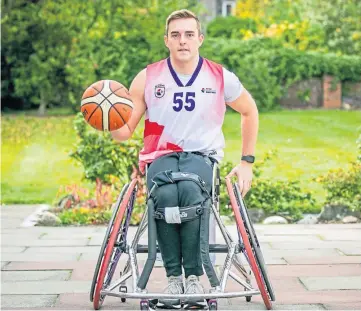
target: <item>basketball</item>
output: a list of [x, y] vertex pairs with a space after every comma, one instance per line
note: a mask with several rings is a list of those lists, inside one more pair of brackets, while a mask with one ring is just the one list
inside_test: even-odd
[[94, 128], [101, 131], [113, 131], [119, 129], [127, 123], [131, 115], [133, 108], [131, 97], [127, 89], [119, 82], [112, 80], [102, 80], [94, 83], [85, 90], [81, 99], [81, 111], [86, 121]]

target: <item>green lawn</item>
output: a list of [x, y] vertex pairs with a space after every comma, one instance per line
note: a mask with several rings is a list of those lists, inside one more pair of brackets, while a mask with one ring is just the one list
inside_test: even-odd
[[[358, 136], [357, 128], [361, 125], [361, 111], [336, 111], [309, 110], [305, 111], [282, 111], [260, 114], [260, 128], [256, 154], [257, 159], [262, 159], [267, 150], [278, 149], [277, 157], [272, 161], [268, 163], [264, 170], [264, 176], [280, 179], [290, 178], [299, 180], [306, 189], [314, 191], [317, 198], [322, 199], [323, 193], [322, 188], [317, 184], [310, 182], [311, 178], [327, 172], [331, 168], [346, 167], [349, 162], [355, 160], [357, 155], [356, 140]], [[2, 138], [1, 187], [3, 203], [17, 203], [52, 202], [60, 186], [81, 182], [82, 169], [69, 159], [68, 154], [76, 140], [75, 132], [72, 123], [73, 116], [39, 118], [32, 116], [19, 115], [15, 116], [4, 115], [2, 119]], [[225, 159], [235, 163], [239, 160], [241, 148], [240, 127], [240, 116], [236, 113], [228, 113], [225, 120], [224, 129], [226, 140]]]

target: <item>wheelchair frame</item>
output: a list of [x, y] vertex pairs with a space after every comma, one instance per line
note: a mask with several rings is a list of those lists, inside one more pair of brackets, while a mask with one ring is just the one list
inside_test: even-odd
[[[90, 299], [95, 310], [100, 309], [106, 295], [120, 297], [122, 302], [126, 302], [126, 298], [135, 299], [140, 299], [140, 310], [154, 309], [156, 299], [182, 299], [196, 298], [207, 299], [209, 310], [218, 310], [217, 299], [223, 298], [245, 297], [248, 303], [253, 295], [261, 295], [267, 309], [272, 309], [271, 301], [275, 301], [275, 296], [269, 279], [259, 243], [237, 183], [232, 184], [230, 180], [226, 178], [227, 189], [236, 222], [239, 240], [235, 242], [227, 230], [220, 217], [219, 212], [220, 175], [218, 166], [215, 162], [213, 169], [212, 196], [212, 212], [214, 219], [217, 223], [227, 245], [219, 244], [209, 244], [209, 253], [227, 253], [226, 259], [219, 277], [221, 285], [211, 289], [210, 293], [200, 294], [183, 294], [179, 295], [158, 293], [148, 293], [147, 289], [140, 289], [137, 285], [140, 278], [136, 253], [148, 253], [148, 245], [137, 244], [148, 226], [148, 203], [131, 245], [127, 243], [127, 233], [138, 187], [136, 178], [124, 186], [114, 206], [114, 210], [105, 235], [95, 270], [90, 292]], [[111, 282], [120, 257], [123, 253], [128, 255], [128, 260], [118, 280]], [[229, 276], [245, 289], [241, 292], [225, 292], [226, 284]], [[128, 294], [126, 282], [131, 277], [134, 291]], [[249, 271], [242, 265], [240, 254], [243, 254], [250, 267]], [[252, 271], [259, 289], [252, 288], [250, 275]], [[232, 264], [243, 277], [243, 279], [231, 270]], [[150, 242], [148, 234], [148, 244]], [[157, 254], [159, 249], [157, 245]]]

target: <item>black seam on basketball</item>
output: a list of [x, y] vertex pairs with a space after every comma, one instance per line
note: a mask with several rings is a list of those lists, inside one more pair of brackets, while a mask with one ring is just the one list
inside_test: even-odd
[[[104, 97], [105, 97], [102, 93], [95, 88], [94, 87], [90, 87], [93, 89], [97, 91], [98, 93], [95, 95], [83, 98], [82, 97], [82, 101], [88, 98], [94, 97], [99, 94], [100, 94]], [[101, 104], [98, 104], [94, 102], [95, 104], [99, 105]]]
[[[117, 109], [112, 105], [111, 109], [113, 106], [114, 108], [114, 109], [118, 114], [121, 118], [123, 122], [123, 127], [126, 123], [124, 119]], [[110, 115], [110, 110], [109, 108], [108, 115], [108, 122], [109, 124], [110, 117], [109, 113]], [[110, 125], [109, 128], [110, 130]]]
[[86, 103], [80, 106], [83, 107], [90, 104], [94, 104], [98, 106], [99, 106], [101, 105], [95, 102], [88, 102], [90, 103]]
[[100, 103], [97, 108], [96, 107], [90, 115], [87, 121], [89, 122], [90, 119], [95, 112], [100, 106]]
[[[98, 92], [99, 93], [101, 93], [101, 91], [100, 91], [94, 87], [92, 85], [91, 88], [92, 88]], [[104, 83], [102, 88], [103, 90], [104, 87]], [[104, 95], [103, 94], [103, 96], [104, 96]]]
[[106, 98], [106, 99], [113, 94], [119, 97], [121, 97], [114, 93], [117, 91], [125, 87], [121, 87], [117, 89], [113, 92], [110, 88], [111, 92], [111, 94], [107, 95], [109, 96], [105, 96], [102, 92], [99, 92], [102, 96]]

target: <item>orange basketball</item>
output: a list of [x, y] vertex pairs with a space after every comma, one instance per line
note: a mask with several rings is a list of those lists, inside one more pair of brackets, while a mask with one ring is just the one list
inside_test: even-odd
[[94, 128], [101, 131], [113, 131], [119, 129], [127, 123], [132, 113], [133, 105], [129, 92], [123, 85], [116, 81], [110, 80], [102, 80], [94, 83], [84, 91], [81, 101], [81, 111], [86, 121]]

